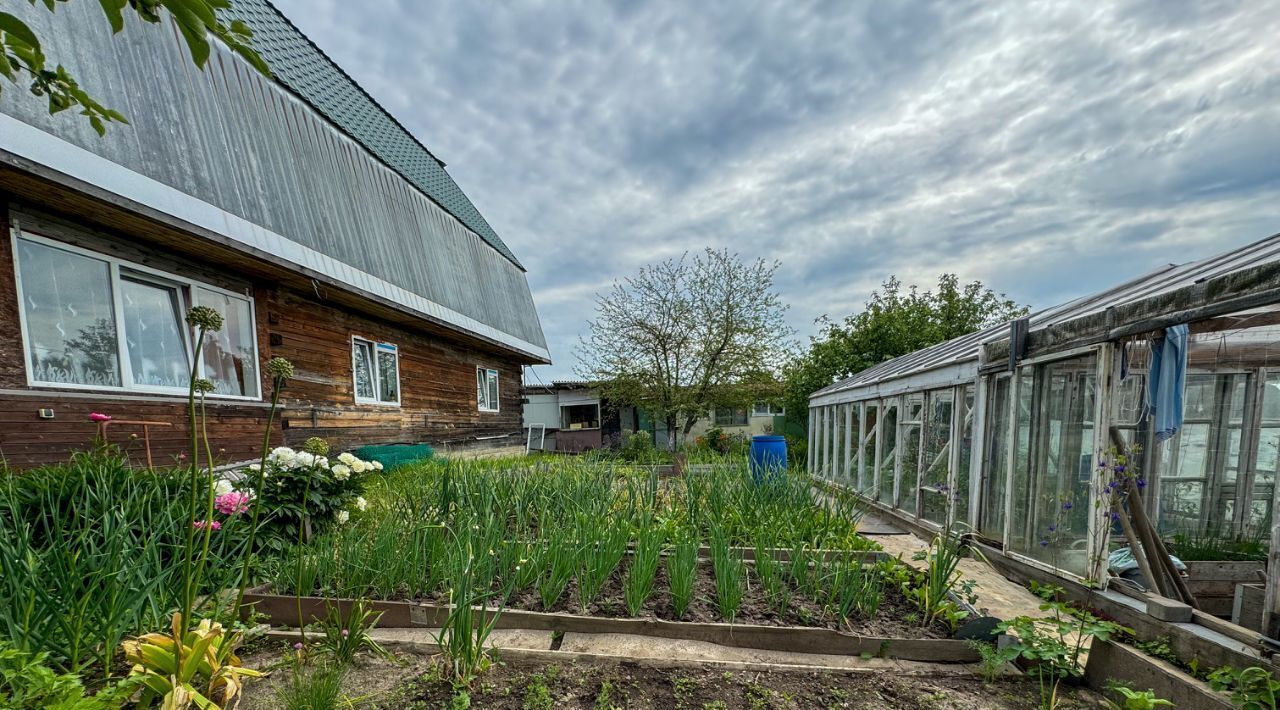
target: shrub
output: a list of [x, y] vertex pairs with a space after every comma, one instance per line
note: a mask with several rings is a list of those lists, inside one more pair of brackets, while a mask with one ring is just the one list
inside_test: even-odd
[[[269, 517], [264, 523], [267, 534], [264, 545], [281, 550], [296, 536], [300, 525], [310, 536], [318, 527], [333, 521], [344, 521], [364, 491], [367, 474], [383, 469], [379, 462], [366, 462], [347, 452], [333, 458], [279, 446], [267, 456], [263, 489], [259, 492], [261, 503]], [[251, 476], [239, 484], [242, 489], [249, 489]], [[250, 469], [256, 473], [260, 464], [254, 464]]]

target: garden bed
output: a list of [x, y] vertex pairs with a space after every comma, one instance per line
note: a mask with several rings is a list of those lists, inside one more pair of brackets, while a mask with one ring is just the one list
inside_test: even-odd
[[[878, 707], [915, 710], [921, 707], [974, 710], [1021, 709], [1038, 706], [1037, 684], [1024, 678], [985, 683], [976, 678], [941, 674], [789, 672], [785, 670], [732, 670], [702, 667], [663, 667], [659, 664], [618, 661], [611, 663], [549, 663], [523, 660], [497, 665], [466, 693], [471, 707], [500, 710], [619, 707], [663, 707], [669, 709], [708, 707], [716, 710], [797, 709], [801, 707]], [[448, 707], [460, 691], [431, 672], [402, 683], [398, 690], [376, 701], [377, 707]], [[1074, 688], [1063, 697], [1064, 707], [1098, 707], [1094, 693]]]

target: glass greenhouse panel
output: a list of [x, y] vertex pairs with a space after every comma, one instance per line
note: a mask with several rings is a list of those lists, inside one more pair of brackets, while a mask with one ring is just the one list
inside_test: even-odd
[[911, 515], [916, 515], [916, 508], [921, 458], [922, 423], [924, 411], [924, 393], [912, 393], [904, 397], [903, 411], [899, 426], [899, 444], [901, 448], [901, 458], [898, 508]]
[[954, 393], [952, 389], [929, 391], [924, 422], [924, 439], [920, 490], [922, 517], [940, 525], [946, 524], [948, 505], [952, 495], [948, 481], [949, 477], [952, 439], [952, 421], [954, 414]]
[[1014, 517], [1015, 529], [1010, 541], [1010, 548], [1061, 569], [1084, 575], [1088, 564], [1087, 535], [1090, 485], [1094, 470], [1094, 412], [1096, 393], [1097, 356], [1091, 354], [1035, 366], [1028, 432], [1027, 469], [1031, 474], [1023, 480], [1014, 480], [1018, 509], [1027, 511], [1026, 518]]
[[896, 400], [885, 400], [882, 409], [882, 419], [880, 427], [879, 458], [877, 462], [880, 483], [879, 500], [889, 505], [894, 504], [895, 466], [897, 458], [897, 422], [898, 408]]
[[1010, 391], [1011, 379], [1009, 375], [997, 375], [988, 379], [987, 407], [984, 448], [985, 453], [982, 460], [981, 509], [979, 532], [988, 539], [1003, 540], [1005, 514], [1010, 412]]
[[953, 443], [959, 450], [953, 490], [951, 492], [952, 500], [955, 507], [955, 520], [967, 525], [972, 523], [969, 512], [970, 496], [970, 473], [973, 443], [973, 434], [975, 394], [975, 386], [969, 385], [962, 389], [959, 404], [960, 410], [958, 414], [959, 428], [958, 437]]
[[875, 487], [875, 473], [877, 469], [876, 449], [878, 414], [879, 409], [876, 403], [866, 403], [863, 410], [864, 422], [864, 437], [862, 443], [862, 463], [859, 473], [859, 490], [868, 492], [869, 497], [876, 498], [877, 491]]

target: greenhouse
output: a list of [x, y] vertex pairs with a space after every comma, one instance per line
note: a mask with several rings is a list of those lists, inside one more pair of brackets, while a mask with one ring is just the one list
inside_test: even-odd
[[[815, 392], [810, 399], [809, 469], [812, 474], [855, 490], [879, 510], [912, 528], [931, 530], [958, 525], [1009, 558], [1074, 581], [1103, 579], [1107, 550], [1125, 546], [1109, 515], [1095, 471], [1110, 458], [1126, 452], [1156, 530], [1173, 552], [1190, 558], [1254, 562], [1258, 571], [1243, 582], [1259, 582], [1279, 530], [1273, 525], [1280, 432], [1280, 239], [1280, 234], [1209, 259], [1161, 268], [1110, 289], [883, 363]], [[1262, 631], [1276, 608], [1277, 566], [1268, 569]], [[1231, 615], [1229, 590], [1224, 608], [1211, 610], [1219, 616]], [[1152, 354], [1160, 371], [1151, 387]], [[1169, 358], [1169, 339], [1181, 356]]]

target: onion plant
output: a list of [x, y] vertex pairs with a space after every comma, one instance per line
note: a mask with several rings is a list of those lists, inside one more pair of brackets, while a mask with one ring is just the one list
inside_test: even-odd
[[671, 553], [667, 558], [667, 569], [673, 610], [677, 619], [683, 619], [692, 600], [697, 573], [699, 539], [695, 530], [688, 530], [681, 533], [676, 540]]
[[821, 584], [824, 588], [823, 595], [827, 610], [846, 622], [858, 615], [865, 618], [873, 617], [877, 612], [883, 596], [884, 581], [875, 567], [864, 566], [860, 559], [841, 556], [824, 563]]
[[730, 549], [729, 542], [726, 534], [718, 528], [713, 528], [711, 540], [711, 551], [715, 580], [717, 606], [721, 615], [730, 624], [735, 619], [741, 605], [744, 594], [743, 586], [745, 582], [746, 571], [741, 555]]
[[630, 532], [627, 527], [604, 520], [604, 525], [592, 527], [580, 526], [579, 531], [585, 533], [589, 532], [594, 534], [583, 536], [584, 546], [579, 562], [578, 582], [579, 602], [585, 612], [599, 594], [604, 584], [621, 562], [627, 551]]
[[544, 563], [544, 570], [537, 583], [538, 594], [544, 611], [550, 611], [563, 594], [578, 565], [578, 547], [574, 542], [566, 540], [550, 540], [545, 543], [543, 559]]
[[624, 596], [629, 616], [638, 616], [644, 603], [652, 593], [654, 581], [659, 563], [665, 535], [661, 528], [655, 526], [642, 530], [624, 586]]
[[787, 581], [784, 566], [776, 559], [773, 546], [775, 538], [772, 531], [765, 529], [758, 531], [755, 547], [755, 572], [767, 600], [779, 616], [784, 616], [789, 608], [792, 594], [791, 587]]

